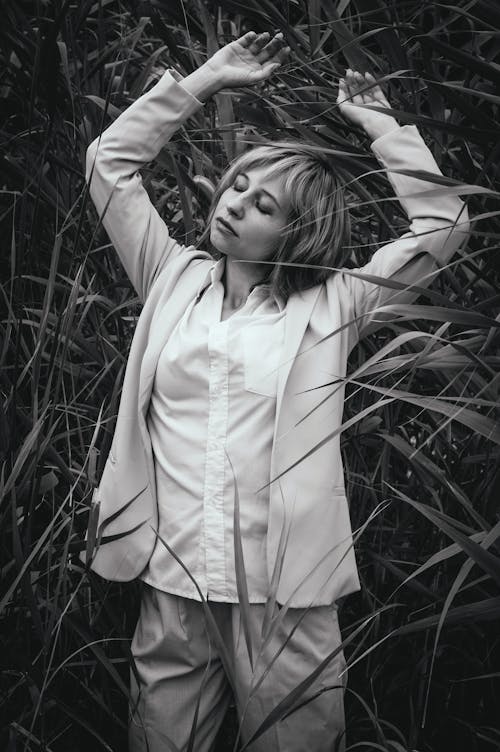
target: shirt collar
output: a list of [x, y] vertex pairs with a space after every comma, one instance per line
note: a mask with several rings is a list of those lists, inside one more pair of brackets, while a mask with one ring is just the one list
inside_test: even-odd
[[[210, 267], [204, 280], [198, 290], [196, 301], [197, 302], [201, 299], [203, 292], [210, 286], [221, 280], [224, 273], [226, 257], [224, 255]], [[266, 297], [270, 297], [276, 304], [281, 313], [285, 307], [285, 303], [281, 296], [272, 293], [268, 284], [263, 283], [255, 286], [250, 294], [260, 295], [264, 300]]]

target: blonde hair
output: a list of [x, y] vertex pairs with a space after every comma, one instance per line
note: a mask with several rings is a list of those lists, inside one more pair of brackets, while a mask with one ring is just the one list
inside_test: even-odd
[[285, 191], [290, 204], [289, 222], [285, 230], [282, 242], [269, 260], [275, 263], [267, 265], [259, 284], [266, 283], [272, 293], [286, 300], [292, 294], [319, 284], [332, 274], [331, 269], [320, 267], [338, 267], [344, 265], [350, 234], [350, 219], [345, 200], [344, 184], [338, 170], [319, 148], [297, 142], [286, 141], [257, 146], [234, 159], [222, 176], [213, 195], [206, 228], [201, 238], [202, 242], [207, 240], [211, 221], [220, 197], [233, 182], [238, 173], [262, 166], [274, 166], [273, 175], [285, 177]]

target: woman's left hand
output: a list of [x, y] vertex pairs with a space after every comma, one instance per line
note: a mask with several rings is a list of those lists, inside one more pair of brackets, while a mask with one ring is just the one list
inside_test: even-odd
[[364, 74], [347, 68], [345, 78], [340, 78], [337, 101], [340, 111], [348, 120], [361, 127], [374, 139], [400, 127], [394, 117], [379, 111], [369, 109], [370, 105], [379, 108], [390, 108], [391, 106], [374, 77], [368, 72]]

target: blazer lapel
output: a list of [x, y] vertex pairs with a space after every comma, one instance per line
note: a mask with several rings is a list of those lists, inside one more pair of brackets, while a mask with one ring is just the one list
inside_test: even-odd
[[284, 353], [282, 363], [278, 375], [278, 382], [276, 412], [276, 427], [278, 423], [283, 396], [290, 371], [296, 357], [303, 338], [319, 293], [322, 285], [317, 286], [293, 295], [288, 300], [286, 308]]
[[148, 409], [155, 374], [160, 354], [174, 328], [196, 295], [207, 281], [209, 270], [206, 264], [201, 264], [193, 274], [184, 274], [177, 280], [173, 290], [168, 285], [156, 306], [152, 318], [148, 341], [141, 364], [139, 388], [139, 414], [145, 416]]

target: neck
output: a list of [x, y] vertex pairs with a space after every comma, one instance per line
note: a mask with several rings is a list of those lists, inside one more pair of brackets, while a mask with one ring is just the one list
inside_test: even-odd
[[262, 268], [259, 264], [241, 263], [231, 259], [226, 256], [223, 280], [225, 290], [224, 297], [224, 301], [227, 306], [231, 308], [238, 308], [243, 305], [249, 295], [250, 289], [253, 285], [257, 283], [262, 276]]

